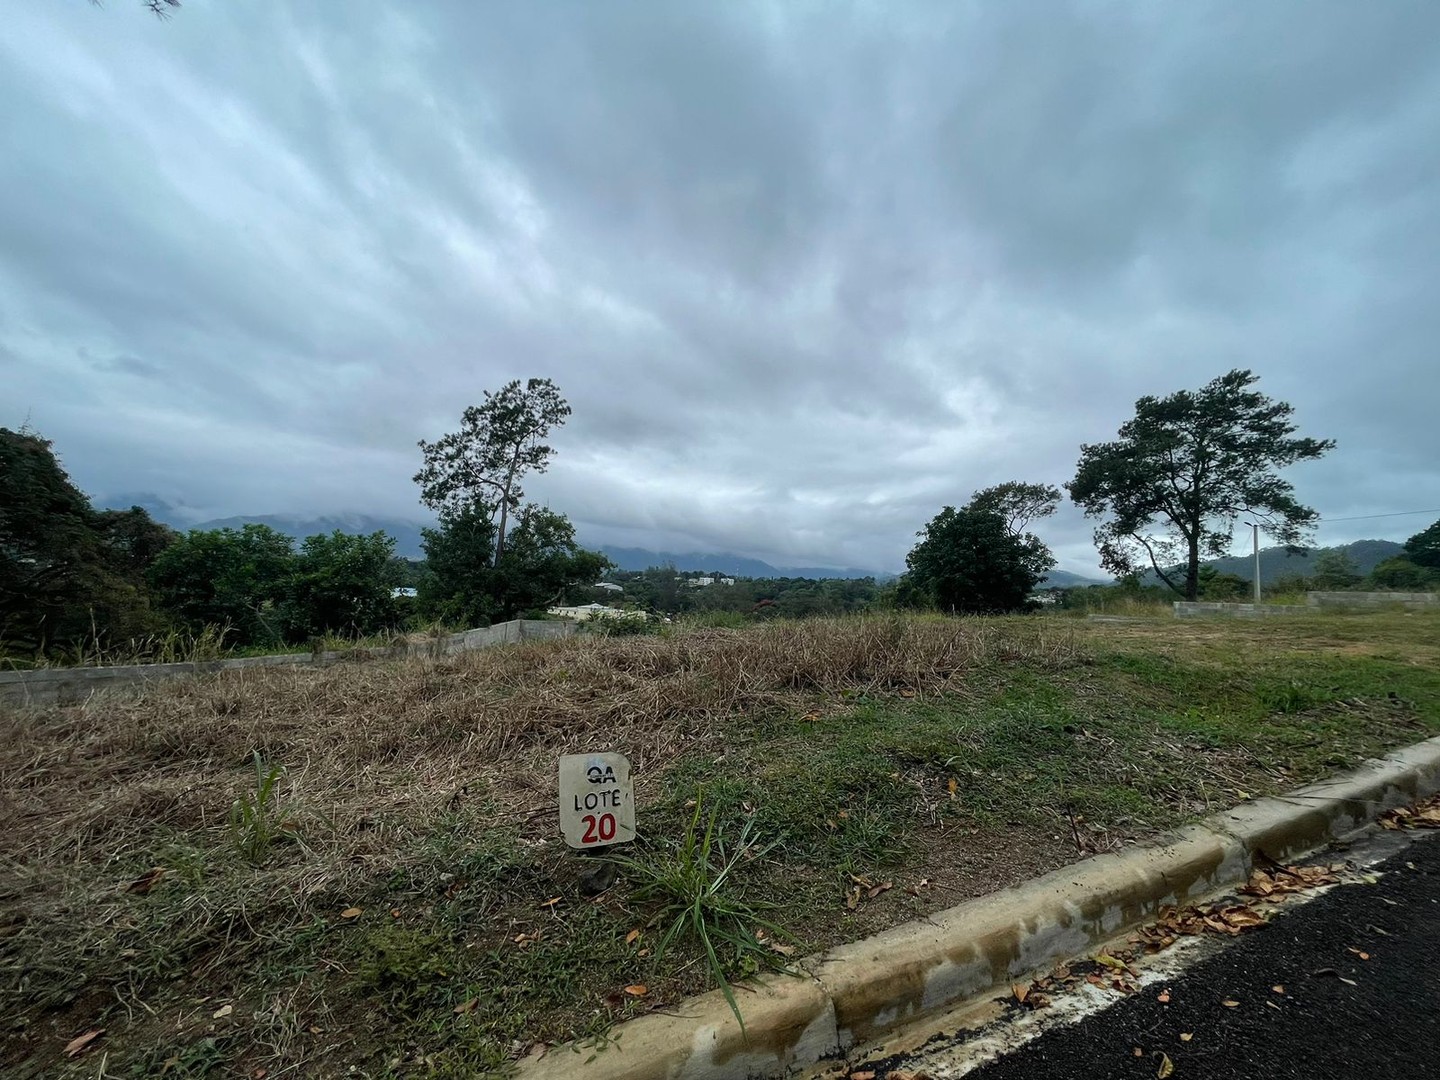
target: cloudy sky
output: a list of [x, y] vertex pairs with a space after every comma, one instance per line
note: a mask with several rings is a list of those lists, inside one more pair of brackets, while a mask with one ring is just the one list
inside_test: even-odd
[[[1234, 366], [1255, 369], [1264, 391], [1294, 403], [1303, 433], [1339, 440], [1331, 457], [1293, 470], [1300, 497], [1333, 519], [1440, 507], [1440, 4], [1430, 1], [1256, 3], [574, 2], [192, 0], [162, 23], [133, 0], [37, 0], [8, 6], [0, 46], [0, 425], [31, 423], [54, 442], [76, 481], [93, 495], [150, 491], [204, 515], [358, 512], [417, 519], [415, 442], [454, 428], [462, 408], [512, 377], [551, 376], [575, 408], [552, 471], [529, 490], [570, 515], [588, 541], [749, 553], [776, 562], [899, 568], [916, 530], [942, 506], [1007, 478], [1060, 483], [1072, 476], [1080, 442], [1109, 439], [1141, 395], [1197, 386]], [[1041, 530], [1067, 569], [1094, 569], [1089, 524], [1069, 508]], [[1325, 524], [1321, 542], [1412, 534], [1439, 514]]]

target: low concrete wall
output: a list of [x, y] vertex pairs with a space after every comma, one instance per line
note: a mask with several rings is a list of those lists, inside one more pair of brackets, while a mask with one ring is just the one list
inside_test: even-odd
[[28, 705], [68, 704], [82, 701], [97, 692], [155, 681], [197, 676], [229, 670], [262, 667], [350, 663], [417, 656], [439, 656], [510, 643], [568, 637], [576, 631], [576, 623], [566, 621], [517, 620], [432, 639], [409, 642], [389, 648], [365, 648], [333, 652], [286, 654], [212, 661], [104, 667], [50, 668], [31, 671], [0, 671], [0, 703]]
[[1174, 601], [1173, 606], [1176, 617], [1214, 616], [1251, 617], [1288, 616], [1313, 614], [1313, 609], [1300, 605], [1288, 605], [1241, 603], [1198, 602]]
[[1410, 610], [1433, 609], [1440, 608], [1440, 593], [1373, 592], [1327, 591], [1313, 591], [1306, 594], [1307, 605], [1313, 608], [1339, 608], [1362, 609], [1385, 608], [1399, 606]]

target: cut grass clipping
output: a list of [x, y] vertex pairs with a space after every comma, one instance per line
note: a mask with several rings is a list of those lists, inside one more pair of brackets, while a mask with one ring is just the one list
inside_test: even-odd
[[719, 806], [712, 807], [701, 831], [704, 803], [703, 791], [697, 795], [690, 821], [679, 843], [667, 850], [640, 857], [618, 854], [609, 857], [632, 882], [632, 897], [639, 905], [658, 905], [648, 924], [666, 927], [654, 954], [658, 964], [671, 946], [689, 939], [700, 946], [713, 976], [744, 1033], [745, 1025], [726, 969], [752, 973], [761, 969], [786, 970], [782, 957], [756, 931], [766, 931], [775, 940], [790, 937], [781, 927], [759, 915], [759, 911], [776, 905], [745, 900], [735, 877], [740, 863], [761, 859], [775, 847], [775, 841], [760, 847], [752, 837], [754, 820], [747, 817], [733, 847], [728, 848], [717, 826]]

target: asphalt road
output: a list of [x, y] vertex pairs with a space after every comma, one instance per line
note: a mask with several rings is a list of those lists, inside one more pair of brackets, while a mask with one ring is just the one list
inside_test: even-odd
[[[1376, 884], [1345, 885], [1298, 906], [1264, 929], [1240, 937], [1169, 982], [1169, 1003], [1161, 1003], [1153, 986], [1069, 1027], [1050, 1030], [1021, 1048], [967, 1075], [974, 1080], [1097, 1080], [1104, 1078], [1157, 1078], [1168, 1054], [1175, 1080], [1324, 1080], [1350, 1078], [1440, 1078], [1440, 833], [1416, 833], [1416, 841], [1373, 869], [1384, 874]], [[905, 1062], [890, 1062], [890, 1069], [906, 1069]]]

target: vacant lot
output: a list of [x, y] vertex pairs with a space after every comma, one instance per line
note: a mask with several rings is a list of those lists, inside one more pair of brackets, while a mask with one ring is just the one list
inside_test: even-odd
[[[734, 864], [726, 888], [748, 939], [751, 916], [776, 924], [754, 948], [721, 939], [716, 957], [733, 976], [960, 901], [1255, 795], [1273, 793], [1440, 731], [1440, 616], [1367, 613], [1270, 621], [1097, 624], [1043, 617], [992, 620], [880, 617], [537, 644], [431, 661], [240, 672], [59, 709], [0, 712], [0, 1072], [7, 1076], [471, 1076], [577, 1035], [602, 1048], [613, 1023], [713, 984], [702, 948], [685, 934], [661, 948], [679, 881], [697, 869], [681, 845], [696, 804]], [[553, 802], [556, 755], [601, 748], [629, 754], [638, 780], [640, 841], [630, 853], [657, 872], [628, 867], [599, 898], [584, 898], [577, 878], [592, 866], [559, 843]]]

